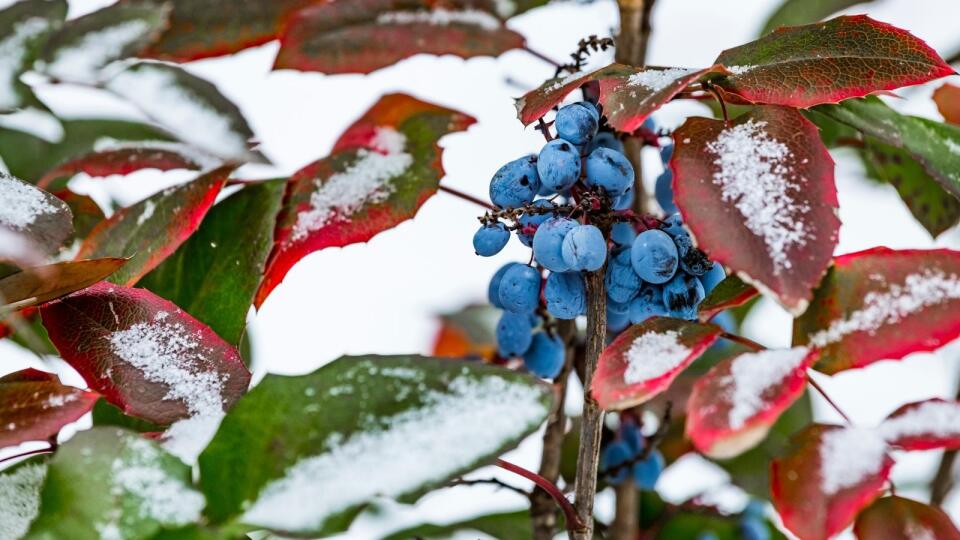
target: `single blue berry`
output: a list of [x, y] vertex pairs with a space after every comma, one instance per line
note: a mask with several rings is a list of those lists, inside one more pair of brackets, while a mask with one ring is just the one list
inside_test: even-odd
[[681, 269], [688, 274], [695, 276], [703, 276], [714, 266], [713, 262], [709, 260], [703, 252], [692, 248], [692, 245], [685, 254], [681, 256], [679, 264]]
[[565, 348], [563, 342], [557, 337], [551, 336], [544, 332], [538, 332], [533, 337], [531, 346], [523, 355], [525, 365], [530, 372], [542, 378], [553, 378], [558, 375], [564, 363], [565, 357]]
[[743, 515], [749, 517], [764, 518], [766, 511], [766, 504], [762, 501], [758, 499], [751, 499], [745, 507], [743, 511]]
[[663, 286], [663, 302], [672, 317], [689, 320], [695, 320], [697, 316], [697, 308], [705, 296], [703, 287], [699, 280], [694, 276], [681, 272]]
[[631, 261], [636, 272], [644, 281], [656, 284], [661, 284], [670, 280], [676, 272], [679, 262], [678, 253], [675, 244], [670, 236], [661, 230], [652, 229], [643, 232], [638, 235], [631, 249]]
[[665, 144], [660, 147], [659, 151], [661, 159], [664, 164], [668, 163], [672, 157], [674, 148], [674, 144], [671, 142]]
[[548, 142], [541, 150], [537, 163], [537, 170], [542, 185], [553, 192], [559, 192], [567, 190], [574, 185], [581, 175], [581, 163], [580, 152], [574, 144], [562, 138]]
[[621, 303], [613, 301], [608, 299], [606, 305], [608, 314], [613, 313], [620, 315], [624, 315], [629, 314], [629, 309], [630, 303]]
[[709, 294], [718, 284], [726, 278], [726, 274], [722, 265], [715, 262], [710, 270], [703, 275], [699, 277], [704, 289], [705, 294]]
[[769, 526], [761, 519], [750, 516], [741, 520], [739, 524], [740, 535], [743, 540], [770, 540], [771, 536]]
[[650, 284], [644, 284], [636, 297], [631, 301], [629, 311], [630, 320], [635, 324], [641, 323], [653, 316], [666, 316], [668, 313], [662, 301], [662, 292], [660, 287]]
[[517, 264], [508, 269], [502, 278], [499, 290], [499, 296], [503, 309], [516, 313], [531, 313], [535, 311], [539, 303], [541, 275], [537, 270], [527, 265]]
[[580, 102], [561, 107], [557, 113], [554, 125], [559, 137], [578, 145], [582, 145], [588, 142], [597, 132], [599, 115], [595, 107], [591, 104], [586, 104]]
[[586, 108], [599, 124], [600, 118], [600, 113], [598, 108], [596, 104], [592, 101], [585, 100], [578, 103]]
[[611, 334], [616, 334], [620, 332], [630, 325], [629, 313], [619, 313], [613, 312], [608, 309], [607, 312], [607, 319], [606, 319], [608, 331]]
[[632, 450], [626, 442], [621, 440], [614, 440], [603, 449], [599, 466], [600, 470], [605, 473], [605, 476], [608, 483], [615, 485], [622, 484], [629, 476], [631, 467], [623, 465], [634, 457]]
[[501, 251], [508, 242], [510, 234], [503, 223], [497, 222], [490, 224], [485, 224], [476, 232], [473, 238], [473, 245], [476, 253], [481, 256], [487, 257], [495, 255]]
[[601, 268], [606, 260], [607, 244], [602, 232], [595, 225], [578, 225], [566, 234], [562, 243], [561, 252], [563, 261], [571, 270], [590, 271], [595, 271]]
[[[524, 245], [528, 247], [532, 246], [535, 229], [545, 221], [555, 214], [551, 212], [545, 212], [543, 213], [524, 213], [518, 220], [520, 227], [517, 233], [519, 239]], [[546, 199], [539, 199], [532, 202], [535, 207], [546, 209], [552, 209], [556, 207], [555, 203]]]
[[492, 306], [503, 309], [503, 305], [500, 301], [499, 291], [501, 282], [504, 275], [512, 266], [521, 264], [519, 263], [512, 262], [506, 264], [497, 270], [492, 277], [488, 287], [488, 300]]
[[533, 337], [533, 323], [534, 319], [527, 314], [516, 313], [505, 311], [499, 320], [496, 330], [496, 341], [500, 355], [506, 358], [521, 356], [530, 347]]
[[620, 152], [600, 147], [590, 153], [586, 160], [585, 171], [586, 175], [585, 184], [590, 187], [598, 186], [604, 189], [609, 196], [616, 198], [632, 190], [635, 176], [633, 167], [627, 158]]
[[667, 215], [677, 212], [677, 208], [674, 199], [672, 184], [672, 173], [670, 169], [667, 169], [657, 177], [655, 185], [655, 198], [658, 204]]
[[605, 285], [608, 297], [615, 302], [626, 303], [633, 299], [639, 291], [641, 284], [641, 280], [634, 270], [631, 261], [630, 251], [625, 250], [612, 257], [605, 274]]
[[616, 151], [620, 153], [624, 153], [624, 144], [611, 132], [604, 131], [597, 134], [591, 141], [587, 148], [587, 154], [598, 148], [605, 148]]
[[681, 260], [693, 249], [693, 243], [690, 236], [684, 232], [673, 236], [674, 243], [676, 244], [678, 255]]
[[612, 209], [618, 211], [631, 209], [634, 203], [636, 190], [632, 189], [612, 200], [611, 205]]
[[682, 216], [678, 213], [674, 213], [665, 219], [660, 229], [672, 237], [683, 234], [689, 234], [683, 225]]
[[510, 162], [506, 164], [497, 171], [491, 181], [489, 190], [490, 198], [493, 204], [501, 208], [511, 207], [515, 208], [531, 202], [540, 189], [541, 184], [538, 176], [536, 158], [532, 156], [527, 156]]
[[547, 279], [544, 288], [544, 294], [547, 305], [547, 311], [556, 318], [566, 320], [573, 319], [586, 312], [586, 295], [584, 278], [578, 273], [565, 273], [551, 272]]
[[632, 223], [626, 222], [617, 222], [611, 228], [611, 239], [617, 247], [631, 247], [637, 235], [637, 233]]
[[621, 437], [630, 447], [634, 456], [639, 455], [643, 450], [645, 446], [645, 441], [636, 423], [632, 421], [627, 421], [621, 426], [620, 431]]
[[533, 255], [537, 262], [545, 268], [553, 272], [565, 272], [571, 269], [564, 261], [562, 255], [562, 246], [565, 235], [579, 224], [575, 221], [568, 218], [552, 217], [546, 220], [538, 227], [533, 239]]
[[653, 490], [665, 466], [665, 462], [663, 457], [659, 450], [653, 450], [645, 459], [634, 464], [633, 469], [634, 482], [639, 489], [646, 490]]

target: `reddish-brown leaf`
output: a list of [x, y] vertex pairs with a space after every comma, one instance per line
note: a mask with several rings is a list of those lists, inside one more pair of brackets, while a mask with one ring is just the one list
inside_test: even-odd
[[653, 317], [640, 324], [632, 326], [621, 333], [602, 353], [591, 386], [591, 393], [604, 410], [622, 410], [645, 402], [667, 389], [676, 377], [704, 352], [720, 335], [721, 329], [717, 326], [661, 317]]
[[119, 257], [90, 260], [69, 261], [38, 267], [32, 267], [0, 279], [0, 313], [14, 309], [20, 309], [44, 303], [61, 297], [94, 284], [106, 278], [128, 261]]
[[960, 125], [960, 87], [949, 83], [945, 83], [934, 92], [932, 97], [940, 113], [948, 123]]
[[816, 361], [819, 352], [802, 347], [785, 350], [770, 350], [745, 353], [723, 360], [698, 379], [687, 402], [686, 434], [699, 451], [713, 458], [724, 459], [734, 457], [755, 446], [763, 440], [771, 427], [785, 410], [804, 393], [807, 369]]
[[854, 528], [854, 535], [861, 540], [960, 540], [960, 533], [948, 515], [940, 508], [897, 496], [890, 496], [879, 499], [858, 515]]
[[465, 114], [418, 100], [404, 94], [393, 94], [384, 97], [340, 137], [331, 155], [300, 169], [289, 181], [283, 207], [278, 217], [274, 248], [254, 304], [259, 307], [295, 263], [310, 253], [329, 247], [339, 247], [368, 240], [377, 234], [413, 217], [424, 202], [435, 193], [443, 176], [439, 139], [449, 133], [463, 130], [476, 121]]
[[[40, 252], [46, 255], [52, 254], [58, 250], [73, 231], [73, 217], [69, 207], [64, 202], [47, 192], [6, 173], [0, 172], [0, 218], [0, 252]], [[15, 254], [8, 257], [14, 258]]]
[[126, 175], [142, 169], [157, 169], [163, 171], [178, 169], [198, 170], [214, 164], [215, 158], [201, 154], [185, 145], [177, 143], [145, 143], [95, 151], [62, 164], [44, 174], [37, 185], [45, 188], [58, 179], [72, 176], [82, 172], [94, 177], [103, 177], [113, 175]]
[[558, 105], [566, 96], [586, 83], [594, 80], [601, 79], [609, 72], [615, 73], [628, 67], [614, 64], [594, 71], [584, 71], [565, 74], [546, 81], [539, 87], [516, 99], [515, 105], [519, 118], [524, 125], [528, 125], [542, 117], [554, 107]]
[[0, 377], [0, 447], [12, 446], [28, 441], [46, 440], [57, 435], [63, 426], [77, 420], [90, 410], [99, 397], [96, 393], [83, 390], [75, 387], [62, 385], [56, 375], [32, 369], [26, 369]]
[[785, 105], [804, 108], [925, 82], [953, 74], [953, 70], [932, 48], [908, 32], [862, 15], [838, 17], [821, 23], [791, 27], [782, 27], [755, 41], [722, 52], [716, 61], [734, 74], [717, 82], [726, 90], [752, 102]]
[[911, 353], [934, 350], [960, 336], [960, 252], [948, 250], [909, 250], [895, 251], [884, 247], [835, 257], [833, 266], [818, 288], [808, 311], [794, 321], [793, 338], [794, 345], [810, 345], [822, 349], [822, 356], [815, 369], [831, 374], [848, 369], [863, 367], [880, 360], [897, 360]]
[[84, 377], [88, 385], [126, 413], [159, 424], [166, 424], [194, 415], [211, 414], [228, 409], [246, 391], [250, 377], [237, 351], [207, 327], [171, 303], [146, 290], [101, 283], [42, 307], [41, 314], [51, 340], [66, 361]]
[[771, 487], [772, 501], [787, 528], [802, 540], [826, 540], [844, 529], [852, 523], [858, 512], [880, 495], [893, 463], [887, 452], [888, 448], [878, 434], [866, 429], [815, 424], [802, 431], [794, 437], [790, 453], [774, 460], [771, 465]]
[[677, 205], [700, 246], [715, 260], [733, 269], [741, 278], [764, 291], [771, 292], [785, 308], [797, 315], [805, 311], [813, 290], [828, 267], [838, 236], [840, 222], [836, 214], [838, 204], [834, 179], [834, 163], [820, 139], [817, 128], [794, 109], [776, 106], [760, 106], [739, 117], [728, 127], [723, 120], [691, 117], [674, 133], [675, 149], [670, 164], [674, 174], [673, 189]]
[[906, 404], [894, 411], [878, 428], [880, 433], [889, 444], [904, 450], [960, 449], [960, 402], [932, 399]]
[[759, 293], [756, 288], [746, 283], [736, 275], [731, 275], [721, 281], [701, 303], [698, 308], [700, 320], [705, 323], [724, 310], [740, 306], [757, 296]]
[[709, 74], [720, 74], [729, 73], [721, 66], [717, 65], [703, 69], [666, 68], [658, 67], [637, 67], [615, 65], [608, 68], [600, 80], [600, 102], [603, 106], [603, 111], [611, 126], [620, 131], [632, 132], [638, 129], [649, 115], [669, 101], [691, 84]]
[[290, 17], [280, 37], [281, 45], [274, 67], [329, 73], [369, 73], [419, 53], [439, 55], [450, 54], [466, 58], [477, 56], [496, 56], [508, 50], [523, 47], [523, 36], [505, 27], [500, 19], [489, 13], [475, 9], [463, 9], [431, 6], [429, 2], [406, 0], [352, 0], [321, 3], [299, 11]]
[[130, 261], [111, 277], [111, 281], [130, 287], [171, 254], [196, 230], [235, 167], [228, 166], [213, 170], [188, 183], [167, 189], [129, 207], [121, 209], [95, 227], [81, 246], [76, 259], [111, 257], [130, 257]]

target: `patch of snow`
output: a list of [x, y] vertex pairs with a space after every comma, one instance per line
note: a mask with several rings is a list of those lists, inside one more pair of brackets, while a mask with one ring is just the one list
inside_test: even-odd
[[224, 162], [216, 157], [197, 148], [181, 143], [165, 141], [145, 141], [141, 142], [123, 141], [108, 137], [97, 138], [94, 147], [94, 152], [104, 152], [126, 150], [139, 150], [144, 152], [157, 151], [164, 151], [178, 154], [201, 169], [211, 169], [219, 166]]
[[59, 79], [74, 82], [96, 82], [100, 77], [100, 69], [107, 64], [122, 57], [126, 47], [145, 38], [153, 29], [152, 25], [141, 19], [133, 19], [86, 34], [77, 42], [56, 50], [52, 59], [44, 68], [45, 72]]
[[960, 155], [960, 145], [952, 139], [948, 138], [944, 138], [943, 141], [950, 151], [955, 154]]
[[55, 394], [48, 397], [48, 398], [42, 407], [44, 409], [61, 407], [66, 404], [77, 400], [76, 394]]
[[774, 266], [774, 275], [792, 267], [788, 252], [795, 247], [804, 245], [813, 236], [799, 216], [809, 211], [807, 204], [795, 200], [793, 192], [800, 192], [800, 186], [790, 181], [795, 177], [787, 163], [793, 155], [786, 145], [773, 137], [765, 130], [766, 122], [752, 120], [724, 129], [715, 140], [707, 144], [706, 149], [717, 157], [713, 163], [719, 167], [713, 176], [713, 183], [721, 187], [723, 201], [732, 203], [743, 216], [748, 229], [763, 240]]
[[148, 220], [153, 216], [156, 208], [156, 203], [152, 200], [147, 199], [145, 202], [143, 209], [137, 219], [137, 225], [140, 226]]
[[322, 524], [326, 518], [379, 495], [390, 497], [412, 492], [425, 484], [442, 480], [452, 473], [472, 465], [478, 457], [496, 452], [506, 440], [518, 437], [533, 423], [543, 418], [548, 411], [540, 400], [541, 394], [536, 388], [497, 377], [490, 377], [480, 380], [462, 376], [453, 380], [447, 393], [429, 390], [423, 393], [423, 406], [392, 416], [380, 430], [354, 433], [345, 438], [339, 433], [330, 436], [323, 446], [323, 453], [302, 459], [287, 469], [284, 476], [267, 484], [241, 518], [246, 523], [292, 531], [314, 528]]
[[547, 86], [543, 90], [543, 92], [549, 93], [560, 89], [568, 84], [593, 73], [593, 70], [581, 70], [562, 77]]
[[892, 441], [903, 438], [920, 436], [949, 437], [957, 436], [960, 432], [960, 405], [951, 402], [929, 401], [909, 410], [903, 414], [885, 421], [878, 428], [880, 434], [887, 441]]
[[813, 346], [820, 348], [839, 341], [849, 334], [861, 332], [875, 333], [881, 326], [894, 324], [906, 317], [916, 313], [925, 308], [960, 298], [960, 278], [953, 274], [947, 275], [940, 270], [926, 269], [921, 273], [909, 274], [902, 284], [891, 284], [886, 291], [881, 292], [871, 291], [864, 296], [863, 306], [843, 318], [832, 321], [828, 327], [810, 336], [809, 341]]
[[630, 76], [627, 83], [633, 86], [642, 86], [654, 92], [658, 92], [666, 88], [681, 78], [700, 70], [695, 69], [677, 68], [670, 68], [668, 69], [646, 69]]
[[494, 9], [500, 17], [505, 19], [514, 15], [517, 11], [517, 3], [513, 0], [494, 0]]
[[24, 537], [31, 523], [38, 516], [40, 500], [40, 491], [47, 472], [47, 463], [36, 463], [21, 466], [13, 471], [0, 474], [0, 540], [14, 540]]
[[57, 118], [47, 111], [32, 107], [27, 107], [8, 114], [0, 114], [0, 127], [28, 134], [53, 144], [61, 142], [65, 134], [63, 126]]
[[663, 333], [648, 332], [636, 338], [631, 345], [626, 354], [628, 365], [624, 373], [624, 382], [628, 384], [642, 383], [662, 376], [673, 370], [689, 357], [691, 351], [677, 340], [679, 336], [676, 331], [671, 330]]
[[728, 71], [735, 75], [742, 75], [756, 68], [756, 66], [752, 65], [736, 65], [732, 66], [725, 66]]
[[438, 26], [448, 26], [454, 24], [462, 24], [474, 26], [490, 31], [495, 31], [501, 27], [500, 20], [486, 12], [474, 9], [452, 10], [437, 8], [438, 9], [426, 10], [387, 12], [379, 15], [376, 20], [377, 24], [385, 25], [396, 24], [426, 24]]
[[888, 447], [885, 441], [874, 430], [860, 427], [851, 427], [832, 430], [824, 434], [819, 448], [821, 485], [823, 492], [828, 496], [858, 484], [870, 476], [878, 473], [882, 468]]
[[19, 180], [12, 176], [0, 173], [0, 199], [3, 203], [0, 207], [0, 225], [15, 230], [23, 231], [30, 227], [40, 216], [56, 212], [57, 208], [49, 201], [45, 192], [33, 186]]
[[215, 413], [192, 416], [173, 423], [164, 433], [162, 445], [164, 449], [176, 456], [186, 463], [191, 464], [196, 463], [198, 457], [209, 444], [217, 432], [225, 413], [221, 411]]
[[792, 349], [778, 350], [768, 350], [740, 355], [733, 361], [727, 383], [730, 389], [730, 400], [733, 406], [729, 412], [728, 420], [731, 428], [738, 429], [744, 425], [746, 421], [763, 410], [767, 403], [763, 397], [764, 392], [781, 382], [802, 364], [810, 350], [805, 347], [797, 347]]
[[19, 107], [21, 100], [16, 88], [19, 74], [27, 52], [25, 47], [29, 42], [49, 29], [50, 25], [49, 21], [40, 17], [31, 17], [20, 22], [14, 26], [11, 33], [5, 36], [0, 41], [0, 110], [7, 110]]

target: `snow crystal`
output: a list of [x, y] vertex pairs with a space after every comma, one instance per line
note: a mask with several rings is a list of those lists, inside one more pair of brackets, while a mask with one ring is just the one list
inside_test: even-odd
[[292, 241], [299, 241], [336, 219], [349, 220], [349, 215], [366, 205], [383, 202], [395, 191], [390, 181], [400, 175], [412, 165], [413, 157], [404, 151], [406, 139], [404, 135], [389, 127], [379, 127], [371, 144], [375, 150], [361, 149], [357, 151], [357, 158], [345, 171], [334, 174], [324, 181], [319, 177], [315, 182], [317, 189], [311, 194], [309, 210], [300, 213], [293, 228]]
[[642, 383], [660, 377], [679, 366], [690, 354], [690, 350], [678, 341], [679, 334], [675, 331], [671, 330], [663, 333], [648, 332], [635, 339], [626, 354], [628, 363], [624, 376], [624, 380], [627, 384]]
[[202, 169], [209, 169], [214, 168], [222, 164], [221, 160], [192, 146], [180, 143], [164, 141], [151, 141], [139, 142], [123, 141], [107, 137], [103, 137], [96, 140], [94, 147], [94, 152], [103, 152], [125, 150], [141, 150], [145, 152], [160, 150], [178, 154]]
[[920, 405], [903, 414], [885, 421], [879, 428], [880, 435], [888, 441], [909, 437], [928, 435], [942, 437], [955, 436], [960, 433], [960, 406], [954, 403], [949, 402], [931, 401]]
[[20, 98], [16, 89], [17, 78], [26, 54], [26, 44], [49, 29], [49, 23], [46, 19], [39, 17], [31, 17], [15, 25], [11, 33], [5, 36], [0, 42], [0, 110], [16, 108], [20, 103]]
[[96, 82], [101, 67], [121, 57], [125, 48], [143, 38], [152, 31], [152, 26], [144, 20], [134, 19], [96, 31], [87, 33], [77, 42], [57, 50], [53, 60], [43, 69], [49, 74], [62, 80], [76, 82]]
[[106, 84], [107, 88], [128, 100], [167, 128], [182, 141], [193, 144], [220, 157], [231, 159], [244, 159], [249, 155], [246, 138], [234, 130], [230, 118], [205, 103], [199, 95], [179, 84], [174, 74], [159, 64], [138, 64], [136, 69], [131, 69], [118, 74]]
[[23, 231], [35, 222], [37, 217], [54, 212], [58, 209], [49, 202], [46, 195], [43, 191], [0, 172], [0, 199], [3, 203], [0, 207], [0, 225], [13, 229]]
[[786, 162], [793, 156], [786, 145], [770, 136], [765, 130], [766, 122], [751, 121], [724, 129], [715, 140], [707, 144], [707, 150], [717, 156], [714, 164], [719, 167], [713, 176], [713, 183], [721, 187], [723, 200], [734, 204], [745, 219], [747, 228], [763, 240], [774, 265], [774, 274], [778, 275], [792, 266], [787, 252], [796, 246], [802, 246], [812, 236], [802, 221], [797, 220], [797, 215], [810, 211], [808, 206], [795, 200], [791, 192], [800, 188], [789, 181], [794, 176]]
[[627, 84], [635, 86], [642, 86], [655, 92], [661, 91], [669, 86], [679, 79], [697, 71], [699, 71], [695, 69], [675, 68], [663, 69], [665, 70], [653, 69], [647, 69], [634, 74], [629, 77]]
[[883, 292], [871, 291], [864, 296], [862, 307], [843, 318], [832, 321], [829, 327], [810, 336], [809, 342], [816, 347], [821, 348], [839, 341], [848, 335], [857, 332], [868, 332], [872, 334], [882, 326], [893, 324], [925, 308], [960, 298], [960, 278], [954, 274], [947, 275], [939, 270], [927, 269], [920, 273], [909, 274], [905, 279], [903, 284], [892, 284]]
[[44, 409], [61, 407], [66, 404], [77, 400], [77, 394], [56, 394], [48, 397], [45, 403], [42, 407]]
[[38, 514], [40, 501], [40, 491], [47, 472], [47, 463], [42, 463], [23, 465], [11, 472], [0, 474], [0, 540], [12, 540], [21, 538], [27, 531], [31, 523]]
[[729, 398], [733, 406], [729, 412], [728, 420], [731, 428], [738, 429], [749, 419], [761, 411], [766, 404], [763, 395], [767, 389], [778, 384], [799, 366], [810, 351], [804, 347], [782, 350], [768, 350], [740, 355], [733, 361], [727, 382], [731, 392]]
[[742, 75], [754, 69], [757, 66], [749, 65], [735, 65], [733, 66], [725, 66], [727, 70], [731, 72], [734, 75]]
[[536, 388], [497, 377], [480, 380], [460, 376], [450, 384], [450, 393], [428, 391], [423, 394], [424, 404], [421, 408], [406, 411], [389, 418], [383, 430], [355, 433], [344, 439], [342, 434], [331, 435], [325, 443], [323, 454], [302, 459], [289, 468], [283, 477], [267, 484], [241, 519], [247, 523], [293, 531], [318, 527], [327, 517], [379, 495], [390, 497], [410, 492], [426, 483], [440, 481], [455, 471], [470, 466], [478, 456], [495, 453], [506, 440], [517, 437], [532, 423], [537, 422], [548, 412]]
[[886, 443], [874, 430], [860, 427], [852, 427], [832, 430], [825, 433], [822, 438], [819, 451], [820, 463], [821, 487], [825, 495], [832, 495], [843, 489], [851, 487], [859, 483], [869, 476], [878, 473], [882, 468], [887, 449]]
[[477, 26], [485, 30], [494, 31], [500, 28], [501, 22], [495, 17], [485, 12], [473, 9], [469, 9], [453, 11], [441, 8], [430, 10], [389, 12], [383, 13], [377, 17], [377, 23], [382, 25], [387, 24], [427, 24], [439, 26], [447, 26], [453, 24], [463, 24]]

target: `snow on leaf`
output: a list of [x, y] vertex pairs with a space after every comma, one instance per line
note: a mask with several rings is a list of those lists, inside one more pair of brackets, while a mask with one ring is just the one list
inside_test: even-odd
[[0, 539], [11, 540], [22, 538], [39, 512], [40, 502], [40, 492], [43, 482], [46, 477], [48, 466], [43, 462], [29, 462], [14, 467], [0, 473]]
[[0, 201], [4, 201], [0, 208], [0, 230], [7, 230], [21, 237], [45, 253], [49, 254], [57, 251], [73, 230], [73, 216], [68, 206], [62, 201], [50, 194], [10, 175], [0, 172]]
[[880, 434], [889, 444], [905, 450], [950, 449], [960, 449], [960, 403], [938, 399], [933, 399], [904, 405], [891, 414], [878, 428]]
[[59, 27], [66, 15], [67, 6], [65, 1], [27, 0], [15, 3], [0, 11], [0, 111], [8, 111], [30, 104], [30, 91], [19, 79], [20, 75], [28, 69], [34, 58], [36, 51], [43, 43], [49, 32]]
[[946, 513], [938, 507], [893, 495], [879, 499], [858, 515], [854, 528], [854, 535], [861, 540], [871, 540], [881, 538], [885, 540], [960, 540], [960, 532]]
[[563, 75], [546, 81], [539, 87], [516, 99], [515, 104], [519, 118], [524, 125], [528, 125], [542, 117], [554, 107], [563, 101], [566, 96], [587, 82], [594, 80], [602, 79], [605, 75], [618, 73], [631, 68], [615, 64], [594, 70], [584, 70]]
[[79, 388], [62, 385], [56, 375], [31, 369], [27, 369], [0, 377], [0, 447], [14, 446], [27, 441], [41, 441], [57, 435], [62, 427], [79, 419], [91, 409], [99, 397], [96, 393], [85, 391]]

